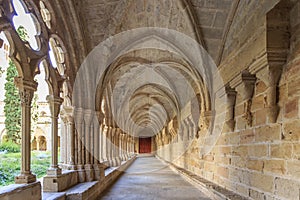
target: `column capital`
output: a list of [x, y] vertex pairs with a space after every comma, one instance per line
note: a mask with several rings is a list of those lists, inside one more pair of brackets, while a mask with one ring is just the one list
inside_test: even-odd
[[235, 105], [236, 97], [237, 93], [234, 88], [229, 87], [231, 86], [226, 86], [225, 88], [225, 92], [227, 96], [227, 105], [229, 106], [233, 106]]
[[31, 104], [34, 92], [37, 90], [37, 82], [33, 81], [29, 81], [24, 79], [21, 77], [15, 77], [14, 80], [14, 82], [16, 86], [19, 90], [20, 99], [21, 101], [21, 105], [31, 106]]
[[15, 77], [14, 79], [14, 83], [18, 89], [22, 90], [26, 90], [33, 91], [33, 92], [37, 90], [38, 83], [36, 81], [32, 80], [26, 80], [22, 77]]
[[56, 118], [58, 117], [60, 111], [60, 107], [63, 101], [64, 100], [60, 97], [52, 95], [48, 95], [46, 98], [47, 102], [49, 103], [51, 115]]
[[240, 86], [236, 87], [236, 88], [241, 95], [244, 101], [245, 100], [250, 100], [252, 98], [254, 91], [254, 89], [256, 81], [256, 76], [251, 74], [246, 70], [244, 70], [241, 75], [241, 81], [242, 81]]
[[83, 114], [83, 118], [86, 124], [90, 125], [94, 117], [94, 113], [95, 114], [93, 110], [86, 109], [88, 110], [84, 110]]
[[81, 108], [75, 108], [74, 111], [74, 119], [76, 123], [76, 125], [82, 124], [83, 122], [83, 109]]

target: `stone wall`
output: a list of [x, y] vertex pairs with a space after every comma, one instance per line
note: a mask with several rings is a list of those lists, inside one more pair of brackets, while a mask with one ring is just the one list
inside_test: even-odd
[[[244, 118], [247, 110], [246, 102], [241, 91], [241, 84], [235, 87], [237, 92], [234, 110], [235, 125], [233, 132], [225, 126], [216, 144], [210, 153], [205, 155], [200, 155], [201, 137], [184, 142], [176, 142], [158, 147], [157, 155], [206, 179], [243, 196], [255, 199], [299, 199], [299, 191], [300, 145], [299, 141], [300, 135], [299, 103], [300, 89], [300, 44], [298, 35], [300, 30], [300, 1], [290, 7], [289, 12], [290, 33], [289, 38], [290, 45], [286, 64], [284, 64], [275, 99], [279, 109], [277, 120], [273, 123], [268, 114], [269, 97], [270, 87], [261, 79], [256, 77], [252, 99], [249, 112], [252, 117], [251, 124]], [[240, 76], [240, 72], [250, 66], [261, 52], [267, 47], [261, 44], [267, 45], [266, 30], [268, 22], [265, 15], [256, 18], [257, 22], [250, 23], [245, 27], [247, 34], [240, 31], [239, 35], [249, 39], [251, 34], [251, 42], [241, 45], [227, 44], [229, 49], [221, 66], [222, 76], [227, 84], [235, 76]], [[264, 13], [272, 8], [271, 1], [268, 2], [253, 13]], [[186, 151], [180, 158], [175, 152]], [[253, 28], [253, 24], [261, 26], [261, 28]], [[245, 1], [240, 5], [246, 9]], [[236, 39], [233, 34], [229, 38]], [[257, 11], [262, 8], [262, 12]]]

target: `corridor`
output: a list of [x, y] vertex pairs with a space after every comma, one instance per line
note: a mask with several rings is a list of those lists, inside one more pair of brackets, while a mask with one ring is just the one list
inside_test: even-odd
[[186, 181], [179, 175], [175, 173], [165, 164], [160, 161], [154, 157], [138, 157], [135, 161], [113, 185], [104, 192], [100, 199], [107, 200], [127, 199], [125, 200], [134, 199], [152, 200], [163, 199], [168, 199], [172, 200], [177, 199], [179, 200], [184, 199], [194, 199], [209, 200], [210, 198], [206, 197], [203, 193]]

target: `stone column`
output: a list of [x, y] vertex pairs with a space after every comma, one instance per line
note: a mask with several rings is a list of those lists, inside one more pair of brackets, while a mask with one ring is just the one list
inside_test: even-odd
[[100, 127], [100, 142], [101, 140], [100, 147], [100, 163], [102, 163], [106, 161], [107, 161], [106, 148], [106, 134], [107, 128], [106, 126], [102, 124]]
[[126, 160], [125, 153], [125, 141], [124, 143], [125, 139], [125, 135], [126, 134], [122, 133], [120, 138], [120, 142], [121, 146], [120, 149], [121, 161], [125, 161]]
[[60, 107], [63, 101], [63, 99], [59, 97], [51, 95], [48, 95], [47, 98], [50, 108], [52, 123], [52, 131], [51, 129], [52, 135], [52, 150], [51, 152], [52, 156], [51, 165], [49, 169], [47, 171], [47, 175], [49, 175], [56, 176], [61, 175], [61, 170], [58, 166], [58, 116], [60, 111]]
[[22, 126], [21, 131], [21, 158], [22, 156], [21, 165], [21, 174], [16, 177], [14, 182], [18, 184], [31, 183], [36, 181], [36, 176], [32, 173], [30, 169], [31, 155], [31, 143], [30, 145], [31, 137], [31, 104], [34, 92], [34, 90], [35, 92], [37, 87], [37, 83], [33, 81], [27, 81], [21, 78], [22, 77], [19, 77], [15, 78], [15, 85], [18, 87], [21, 101], [21, 116], [22, 114], [21, 123]]
[[111, 155], [110, 166], [114, 167], [117, 166], [116, 163], [117, 162], [116, 159], [117, 161], [116, 156], [116, 141], [115, 141], [117, 133], [116, 128], [111, 128], [110, 134], [111, 148], [110, 147], [111, 151]]
[[111, 166], [112, 164], [112, 128], [110, 127], [107, 128], [106, 137], [106, 152], [108, 164]]
[[84, 133], [85, 137], [85, 164], [84, 166], [86, 174], [86, 180], [88, 181], [92, 181], [94, 178], [93, 170], [92, 166], [91, 157], [91, 152], [89, 151], [92, 151], [91, 144], [91, 134], [92, 136], [91, 127], [91, 123], [94, 117], [92, 111], [90, 110], [85, 110], [84, 115], [84, 125], [85, 129]]
[[134, 138], [132, 137], [130, 137], [130, 154], [133, 155], [134, 153]]
[[[66, 140], [65, 139], [67, 131], [67, 118], [66, 116], [62, 111], [60, 115], [61, 117], [62, 122], [61, 125], [61, 144], [66, 144]], [[60, 158], [62, 165], [65, 165], [67, 163], [66, 156], [66, 151], [67, 145], [63, 145], [62, 147], [61, 145], [60, 154]]]
[[68, 169], [70, 169], [74, 170], [75, 168], [75, 136], [74, 131], [75, 133], [74, 126], [73, 109], [71, 108], [65, 108], [68, 114], [67, 117], [67, 127], [68, 143], [66, 143], [69, 149], [68, 154], [68, 158], [67, 162], [68, 166]]
[[93, 147], [94, 145], [93, 152], [94, 164], [99, 164], [100, 158], [100, 150], [99, 152], [100, 146], [100, 128], [98, 119], [97, 115], [94, 116], [93, 125], [93, 134], [94, 132]]
[[128, 134], [126, 133], [125, 132], [123, 141], [124, 143], [124, 156], [126, 161], [128, 158], [128, 154], [127, 147], [128, 145], [127, 144]]
[[83, 142], [84, 144], [83, 127], [83, 110], [80, 108], [76, 108], [74, 114], [74, 118], [76, 122], [77, 136], [77, 146], [78, 150], [77, 155], [78, 163], [75, 164], [77, 164], [77, 168], [79, 175], [79, 182], [85, 182], [85, 178], [84, 165], [84, 147]]

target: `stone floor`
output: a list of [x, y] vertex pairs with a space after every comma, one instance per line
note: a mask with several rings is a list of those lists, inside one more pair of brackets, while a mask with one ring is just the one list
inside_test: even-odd
[[152, 156], [153, 157], [138, 157], [136, 160], [112, 186], [106, 190], [103, 194], [99, 199], [108, 200], [114, 200], [123, 199], [121, 200], [138, 199], [148, 200], [167, 199], [173, 200], [177, 199], [179, 200], [186, 199], [196, 199], [207, 200], [211, 199], [206, 196], [200, 191], [171, 170], [168, 166]]

